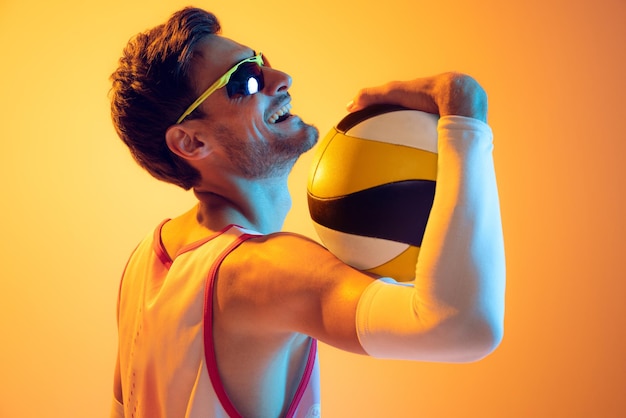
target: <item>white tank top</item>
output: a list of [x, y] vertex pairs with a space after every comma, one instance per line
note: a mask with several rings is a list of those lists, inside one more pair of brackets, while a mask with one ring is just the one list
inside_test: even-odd
[[[229, 399], [220, 379], [215, 358], [211, 326], [214, 277], [218, 267], [225, 257], [247, 239], [260, 234], [232, 225], [213, 236], [183, 248], [172, 260], [165, 251], [160, 238], [163, 223], [138, 246], [127, 264], [122, 280], [118, 312], [119, 336], [120, 377], [123, 394], [123, 406], [114, 401], [112, 416], [144, 418], [206, 418], [241, 417]], [[320, 416], [319, 365], [317, 357], [317, 342], [312, 339], [304, 372], [285, 417], [308, 418]]]

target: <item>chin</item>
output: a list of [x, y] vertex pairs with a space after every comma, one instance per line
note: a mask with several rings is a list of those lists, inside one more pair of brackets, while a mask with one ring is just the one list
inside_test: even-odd
[[302, 122], [303, 126], [303, 130], [306, 132], [305, 137], [307, 138], [305, 147], [302, 151], [302, 153], [306, 152], [313, 148], [314, 145], [318, 142], [319, 136], [319, 130], [313, 125], [306, 124]]

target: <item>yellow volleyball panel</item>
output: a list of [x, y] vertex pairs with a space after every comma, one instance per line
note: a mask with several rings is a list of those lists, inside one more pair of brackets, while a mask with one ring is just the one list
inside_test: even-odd
[[411, 179], [430, 180], [435, 181], [437, 172], [437, 154], [432, 152], [405, 146], [351, 137], [335, 132], [328, 142], [320, 145], [324, 147], [310, 176], [309, 191], [312, 195], [320, 197], [334, 197], [348, 194], [382, 184], [391, 183]]

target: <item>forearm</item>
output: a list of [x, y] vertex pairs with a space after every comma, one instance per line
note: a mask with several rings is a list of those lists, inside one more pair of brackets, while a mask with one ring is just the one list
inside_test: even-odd
[[491, 153], [492, 145], [491, 131], [488, 126], [474, 119], [453, 116], [441, 118], [439, 126], [439, 168], [436, 194], [417, 265], [414, 289], [376, 283], [366, 290], [359, 305], [358, 321], [359, 337], [364, 349], [373, 356], [444, 361], [464, 361], [478, 358], [499, 340], [502, 326], [504, 283], [504, 256], [497, 190]]
[[436, 195], [422, 246], [422, 253], [416, 269], [417, 310], [423, 315], [432, 315], [437, 318], [445, 317], [447, 312], [461, 319], [493, 321], [495, 326], [499, 326], [503, 317], [504, 265], [504, 255], [498, 195], [492, 156], [492, 130], [485, 124], [471, 118], [449, 117], [441, 119], [439, 127], [439, 166]]

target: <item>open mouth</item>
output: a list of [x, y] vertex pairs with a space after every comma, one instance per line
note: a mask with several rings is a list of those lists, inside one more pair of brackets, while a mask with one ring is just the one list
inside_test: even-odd
[[274, 124], [282, 122], [287, 119], [291, 116], [290, 111], [292, 106], [290, 102], [280, 108], [267, 119], [270, 124]]

